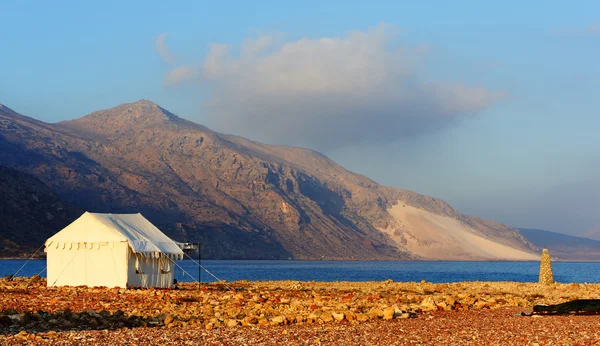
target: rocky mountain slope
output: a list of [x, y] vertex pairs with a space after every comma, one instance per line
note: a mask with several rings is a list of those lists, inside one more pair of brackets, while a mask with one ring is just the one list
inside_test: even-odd
[[528, 229], [519, 228], [520, 233], [528, 239], [532, 243], [538, 247], [547, 247], [553, 259], [560, 260], [587, 261], [600, 261], [600, 241], [582, 237], [568, 235], [544, 230]]
[[[217, 133], [205, 127], [180, 118], [151, 102], [143, 100], [92, 113], [80, 119], [53, 124], [48, 124], [20, 115], [5, 107], [0, 108], [0, 162], [32, 174], [56, 191], [65, 201], [94, 212], [140, 212], [175, 239], [183, 241], [203, 241], [202, 255], [213, 258], [332, 259], [409, 259], [432, 258], [485, 259], [495, 258], [528, 259], [536, 248], [514, 229], [498, 223], [460, 214], [445, 202], [409, 191], [381, 186], [366, 177], [348, 171], [320, 153], [305, 149], [261, 144], [244, 138]], [[428, 213], [427, 226], [439, 233], [447, 232], [447, 225], [432, 222], [429, 216], [434, 215], [446, 218], [460, 225], [461, 234], [470, 234], [480, 239], [516, 250], [511, 256], [505, 256], [503, 247], [482, 251], [470, 251], [446, 244], [446, 240], [420, 240], [420, 222], [408, 222], [392, 215], [391, 210], [397, 205], [406, 205]], [[410, 216], [411, 220], [421, 220], [424, 215]], [[436, 255], [439, 247], [445, 255]]]
[[[47, 238], [73, 221], [78, 215], [78, 211], [62, 202], [56, 194], [43, 183], [32, 176], [8, 167], [0, 166], [0, 217], [0, 257], [20, 257], [24, 255], [33, 253], [44, 243]], [[43, 251], [38, 252], [41, 256]]]

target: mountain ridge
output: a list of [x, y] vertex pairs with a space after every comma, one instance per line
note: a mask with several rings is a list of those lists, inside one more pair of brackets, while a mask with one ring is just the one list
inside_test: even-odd
[[559, 260], [565, 260], [580, 261], [585, 260], [596, 261], [600, 261], [600, 241], [589, 238], [564, 234], [562, 233], [536, 229], [516, 228], [532, 243], [541, 248], [543, 247], [548, 248], [553, 258]]
[[[503, 224], [461, 214], [445, 202], [410, 191], [381, 186], [367, 177], [348, 171], [323, 154], [309, 149], [268, 145], [237, 136], [222, 134], [176, 116], [150, 101], [142, 100], [95, 112], [78, 119], [48, 124], [21, 115], [16, 116], [0, 111], [0, 149], [4, 148], [0, 158], [9, 165], [32, 174], [48, 184], [69, 202], [97, 212], [142, 212], [174, 238], [189, 241], [204, 240], [203, 253], [212, 258], [385, 259], [417, 259], [423, 257], [406, 249], [406, 237], [418, 237], [418, 230], [411, 229], [389, 213], [392, 208], [400, 202], [435, 215], [440, 215], [458, 221], [461, 234], [471, 233], [477, 237], [516, 248], [525, 255], [537, 249], [516, 230]], [[452, 257], [462, 253], [445, 247]], [[445, 246], [430, 242], [420, 247]], [[491, 259], [502, 255], [493, 253]]]

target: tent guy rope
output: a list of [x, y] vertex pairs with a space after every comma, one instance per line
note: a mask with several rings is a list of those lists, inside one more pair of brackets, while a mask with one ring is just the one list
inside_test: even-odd
[[184, 269], [175, 262], [174, 260], [170, 259], [175, 265], [177, 268], [181, 269], [184, 274], [187, 274], [190, 278], [196, 282], [198, 282], [200, 281], [195, 278]]
[[[184, 274], [186, 274], [196, 282], [199, 284], [200, 284], [199, 277], [197, 281], [191, 274], [190, 274], [186, 271], [174, 261], [171, 259], [176, 266], [180, 269], [181, 269]], [[199, 266], [213, 276], [218, 282], [222, 282], [225, 280], [221, 280], [219, 279], [204, 268], [205, 267]], [[225, 287], [230, 290], [232, 289], [229, 285], [225, 284]], [[195, 260], [194, 262], [196, 263]]]
[[15, 272], [16, 273], [11, 276], [15, 277], [33, 258], [45, 245], [46, 244], [42, 244], [30, 258]]
[[199, 263], [191, 257], [188, 255], [184, 253], [185, 257], [186, 255], [191, 260], [197, 265], [205, 271], [215, 279], [220, 282], [220, 281], [224, 281], [217, 277], [209, 271]]

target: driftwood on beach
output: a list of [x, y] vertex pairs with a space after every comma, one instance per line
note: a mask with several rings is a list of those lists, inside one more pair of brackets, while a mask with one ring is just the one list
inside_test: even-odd
[[567, 314], [574, 315], [595, 315], [600, 314], [600, 299], [580, 299], [572, 301], [554, 305], [535, 305], [533, 308], [533, 315], [563, 315]]

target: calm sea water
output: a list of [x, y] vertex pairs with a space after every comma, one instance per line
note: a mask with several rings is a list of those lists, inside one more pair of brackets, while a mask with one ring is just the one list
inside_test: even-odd
[[[464, 281], [500, 281], [537, 282], [539, 272], [539, 262], [485, 262], [411, 261], [232, 261], [202, 260], [201, 265], [220, 279], [229, 281], [246, 280], [350, 281], [381, 281], [389, 279], [396, 281], [419, 281], [424, 280], [437, 283]], [[572, 262], [553, 262], [555, 281], [567, 283], [573, 282], [584, 283], [600, 282], [600, 263]], [[178, 261], [175, 270], [175, 276], [178, 281], [196, 281], [198, 277], [198, 267], [192, 260]], [[25, 266], [17, 276], [29, 276], [40, 273], [45, 278], [46, 260], [31, 260]], [[0, 277], [13, 274], [27, 261], [23, 260], [0, 260]], [[200, 277], [204, 283], [216, 280], [202, 269]]]

